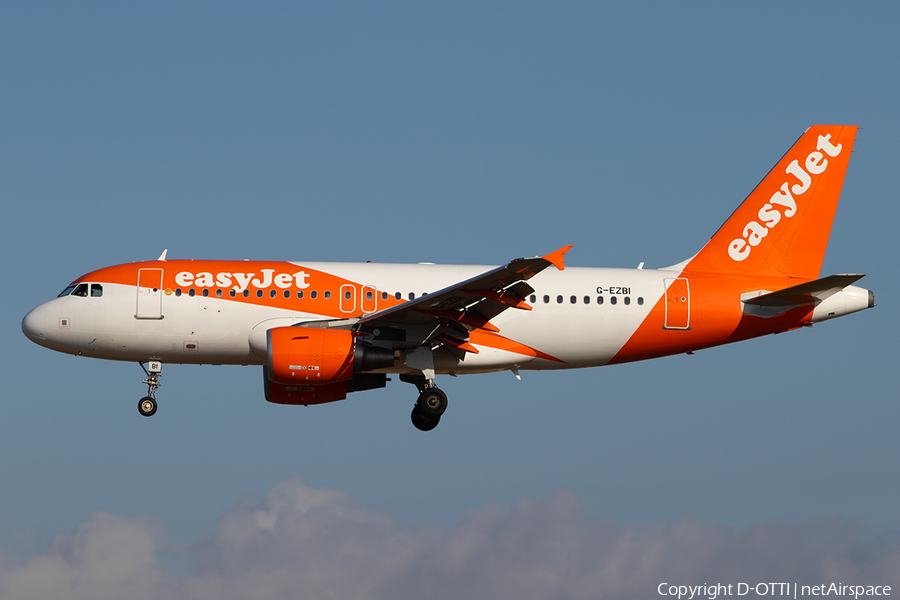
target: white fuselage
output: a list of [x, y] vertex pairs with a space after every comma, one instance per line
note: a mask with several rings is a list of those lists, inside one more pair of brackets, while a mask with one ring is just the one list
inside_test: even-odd
[[[102, 283], [102, 297], [68, 295], [42, 304], [26, 317], [27, 328], [43, 334], [38, 343], [58, 351], [97, 358], [133, 361], [158, 360], [169, 363], [214, 364], [263, 364], [265, 360], [265, 329], [324, 318], [311, 310], [300, 312], [274, 306], [236, 302], [227, 296], [175, 294], [160, 294], [161, 318], [136, 318], [137, 289], [134, 285]], [[505, 337], [560, 359], [564, 364], [494, 348], [480, 348], [479, 354], [467, 354], [462, 361], [450, 355], [435, 357], [438, 371], [474, 372], [495, 370], [517, 365], [523, 369], [596, 366], [608, 363], [664, 294], [664, 279], [678, 275], [670, 271], [624, 269], [568, 268], [564, 272], [546, 271], [533, 278], [533, 311], [507, 310], [492, 320]], [[330, 273], [374, 289], [374, 304], [367, 308], [379, 311], [383, 291], [394, 301], [398, 292], [403, 300], [433, 292], [493, 268], [484, 266], [320, 263], [303, 263], [303, 267]], [[318, 289], [318, 296], [338, 294], [340, 290]]]
[[[738, 320], [712, 317], [714, 308], [741, 318], [741, 295], [762, 289], [758, 281], [737, 282], [737, 278], [716, 278], [729, 284], [724, 288], [708, 285], [709, 278], [698, 274], [686, 276], [678, 269], [655, 270], [569, 267], [563, 271], [545, 270], [528, 281], [535, 291], [526, 299], [534, 310], [507, 309], [492, 320], [503, 338], [539, 352], [521, 352], [506, 344], [481, 345], [473, 338], [479, 353], [459, 353], [438, 349], [434, 356], [436, 372], [471, 373], [509, 369], [556, 369], [608, 365], [643, 324], [656, 332], [661, 345], [643, 348], [645, 355], [620, 357], [619, 361], [653, 357], [731, 341]], [[266, 329], [331, 318], [316, 312], [316, 304], [343, 293], [338, 283], [333, 290], [319, 285], [315, 278], [305, 282], [303, 310], [265, 304], [270, 295], [293, 294], [296, 287], [286, 288], [247, 285], [251, 299], [260, 296], [256, 303], [240, 302], [214, 286], [193, 290], [179, 288], [161, 260], [165, 283], [158, 296], [158, 318], [138, 318], [140, 286], [99, 281], [103, 291], [99, 297], [67, 295], [42, 304], [27, 315], [22, 327], [35, 342], [61, 352], [106, 359], [133, 361], [157, 360], [168, 363], [261, 365], [266, 363]], [[383, 307], [431, 293], [490, 270], [488, 266], [327, 263], [285, 263], [353, 282], [352, 296], [342, 308], [348, 317], [378, 311]], [[868, 291], [851, 286], [831, 298], [828, 304], [838, 306], [838, 313], [816, 310], [812, 322], [867, 308]], [[674, 306], [664, 295], [679, 276], [690, 281]], [[684, 313], [684, 321], [676, 326], [666, 326], [674, 307]], [[655, 308], [662, 316], [661, 326], [648, 324], [648, 317]], [[403, 372], [407, 369], [400, 355], [394, 367], [380, 371]], [[741, 334], [739, 339], [775, 332], [762, 326], [751, 335]], [[362, 310], [362, 294], [370, 291], [372, 298]], [[78, 280], [91, 285], [90, 274]]]

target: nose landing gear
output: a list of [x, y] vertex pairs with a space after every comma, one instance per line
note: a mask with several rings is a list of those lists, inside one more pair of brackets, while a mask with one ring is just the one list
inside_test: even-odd
[[141, 399], [138, 404], [138, 409], [141, 415], [147, 417], [153, 416], [156, 412], [158, 407], [155, 397], [156, 390], [162, 385], [159, 382], [162, 366], [160, 361], [148, 361], [146, 368], [144, 361], [139, 364], [148, 377], [141, 382], [148, 385], [148, 395]]

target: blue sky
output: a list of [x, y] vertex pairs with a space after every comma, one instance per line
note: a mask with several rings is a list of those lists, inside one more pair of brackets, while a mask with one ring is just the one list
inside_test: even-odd
[[[705, 577], [822, 577], [827, 564], [844, 564], [872, 584], [898, 582], [886, 565], [900, 556], [898, 404], [896, 391], [897, 185], [899, 10], [894, 4], [568, 3], [465, 3], [437, 6], [389, 2], [312, 4], [158, 3], [152, 5], [4, 3], [0, 11], [0, 234], [8, 292], [0, 297], [4, 345], [0, 346], [0, 591], [26, 598], [54, 564], [72, 586], [56, 595], [103, 595], [84, 581], [124, 584], [88, 574], [132, 569], [157, 574], [135, 584], [146, 597], [224, 597], [222, 589], [251, 591], [257, 568], [280, 564], [286, 580], [270, 597], [302, 586], [314, 598], [342, 580], [347, 596], [368, 589], [372, 597], [422, 597], [436, 580], [465, 581], [455, 597], [527, 597], [514, 581], [547, 557], [512, 551], [549, 540], [582, 558], [571, 586], [555, 578], [523, 588], [538, 597], [646, 597], [665, 576], [703, 584]], [[105, 265], [156, 258], [224, 258], [497, 264], [573, 244], [568, 266], [659, 267], [679, 262], [697, 250], [807, 127], [820, 122], [860, 126], [822, 273], [864, 272], [878, 308], [797, 332], [645, 363], [565, 373], [497, 374], [440, 381], [452, 404], [439, 429], [425, 436], [408, 423], [415, 390], [399, 381], [332, 405], [302, 409], [266, 405], [258, 368], [166, 366], [154, 419], [140, 418], [135, 405], [145, 390], [139, 366], [58, 355], [28, 342], [19, 329], [22, 316], [79, 275]], [[598, 565], [639, 563], [660, 546], [667, 559], [641, 576], [602, 579]], [[313, 542], [345, 557], [337, 538], [359, 551], [332, 571], [314, 566]], [[124, 567], [88, 560], [97, 547], [122, 549]], [[756, 558], [761, 530], [773, 556], [798, 557], [777, 568]], [[453, 573], [415, 562], [429, 555], [452, 561], [463, 554]], [[253, 548], [259, 561], [242, 570], [226, 567]], [[482, 554], [497, 558], [496, 571], [478, 571]], [[259, 514], [280, 515], [283, 526], [267, 529]], [[383, 566], [385, 546], [398, 561]], [[275, 558], [280, 547], [298, 563]], [[474, 531], [499, 531], [473, 541]]]

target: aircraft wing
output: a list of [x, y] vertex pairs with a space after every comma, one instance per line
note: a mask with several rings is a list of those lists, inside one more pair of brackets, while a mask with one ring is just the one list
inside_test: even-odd
[[479, 328], [492, 332], [500, 331], [489, 322], [493, 317], [510, 308], [531, 310], [531, 306], [525, 302], [525, 297], [535, 290], [525, 282], [553, 264], [559, 270], [564, 270], [564, 255], [573, 246], [569, 245], [542, 257], [516, 259], [505, 265], [442, 289], [396, 306], [359, 317], [357, 324], [365, 329], [379, 327], [406, 328], [410, 326], [434, 324], [436, 332], [439, 325], [446, 325], [463, 335], [463, 339], [444, 335], [440, 343], [469, 351], [465, 343], [468, 331]]

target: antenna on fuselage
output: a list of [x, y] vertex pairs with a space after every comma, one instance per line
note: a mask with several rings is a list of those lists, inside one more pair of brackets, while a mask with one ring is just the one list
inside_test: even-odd
[[167, 250], [165, 248], [157, 260], [160, 261], [164, 261], [166, 260]]

